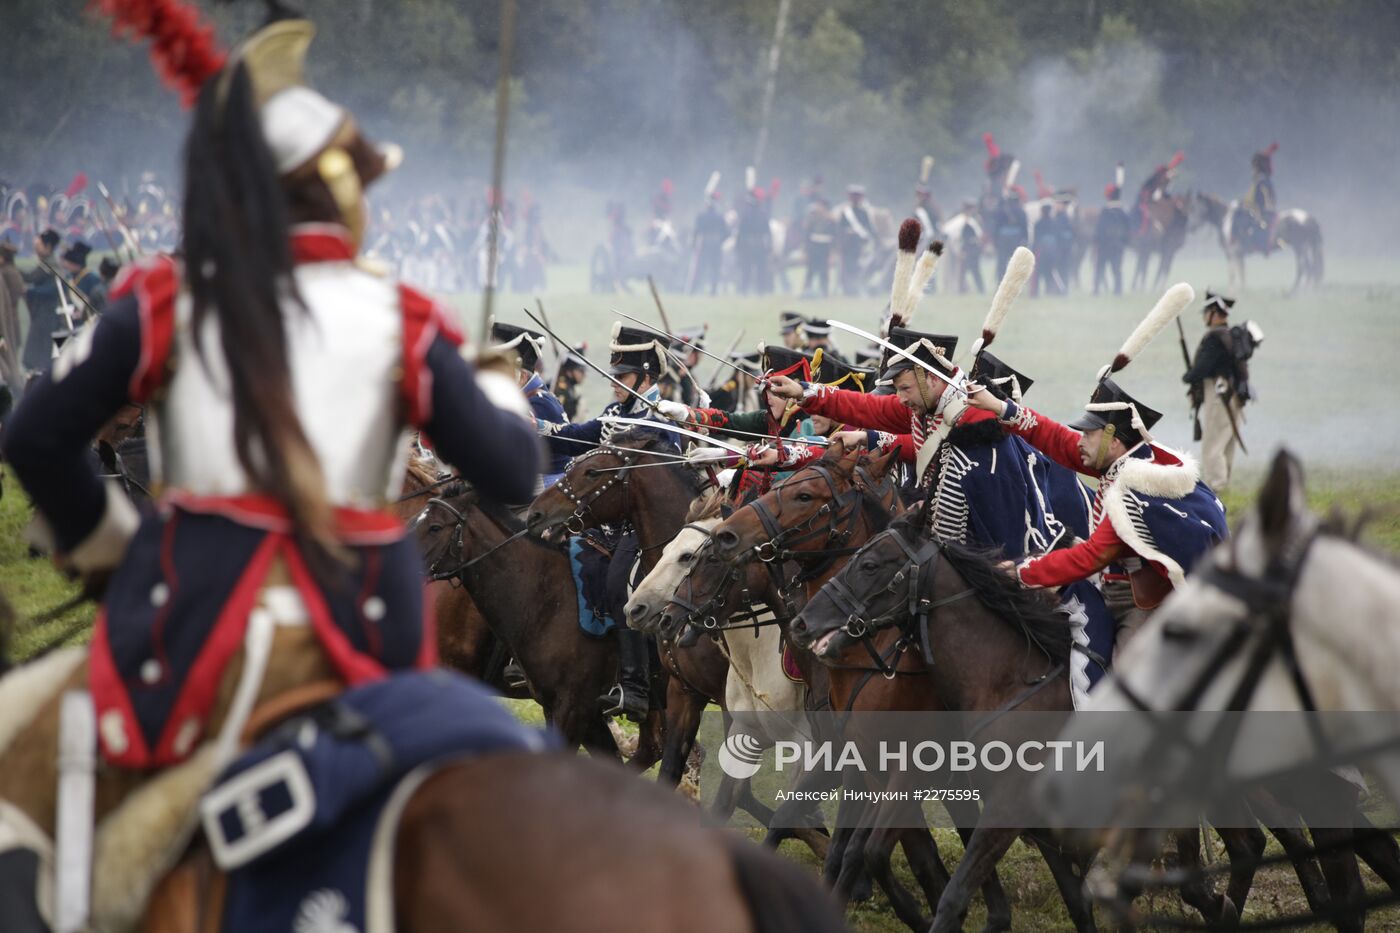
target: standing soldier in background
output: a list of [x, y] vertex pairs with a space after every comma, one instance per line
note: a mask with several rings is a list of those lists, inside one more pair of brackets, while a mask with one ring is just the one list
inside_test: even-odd
[[1241, 203], [1253, 222], [1246, 244], [1251, 244], [1267, 256], [1275, 249], [1274, 227], [1277, 216], [1277, 202], [1272, 176], [1272, 155], [1278, 150], [1278, 142], [1273, 142], [1266, 149], [1255, 153], [1251, 160], [1254, 178], [1249, 191]]
[[923, 183], [916, 185], [915, 192], [916, 203], [912, 215], [920, 222], [922, 230], [921, 237], [916, 249], [916, 255], [921, 255], [931, 241], [936, 237], [939, 230], [940, 218], [940, 213], [928, 187]]
[[706, 206], [696, 218], [693, 237], [694, 263], [689, 288], [691, 294], [699, 293], [703, 289], [708, 289], [708, 295], [716, 295], [719, 283], [724, 243], [729, 237], [729, 226], [720, 207], [722, 195], [717, 189], [708, 193]]
[[[98, 302], [103, 290], [103, 283], [97, 274], [85, 267], [92, 246], [82, 241], [76, 241], [62, 254], [61, 261], [63, 269], [67, 274], [66, 285], [79, 292], [88, 303], [100, 308]], [[86, 308], [80, 300], [72, 303], [79, 306], [79, 312], [85, 312]]]
[[581, 358], [587, 351], [587, 345], [583, 344], [568, 352], [560, 363], [559, 371], [553, 387], [553, 394], [559, 400], [568, 421], [577, 419], [581, 400], [579, 387], [586, 377], [588, 370]]
[[977, 205], [973, 199], [964, 199], [960, 213], [950, 220], [944, 231], [946, 237], [955, 244], [959, 262], [959, 294], [968, 292], [967, 279], [970, 274], [980, 295], [985, 293], [985, 287], [980, 268], [983, 236], [983, 229], [977, 218]]
[[804, 348], [805, 340], [802, 328], [805, 322], [804, 316], [798, 312], [790, 310], [785, 310], [780, 313], [779, 322], [782, 345], [787, 349], [798, 350]]
[[1114, 295], [1122, 295], [1122, 264], [1124, 252], [1131, 233], [1131, 222], [1121, 203], [1124, 170], [1121, 163], [1117, 166], [1115, 182], [1105, 187], [1106, 203], [1097, 220], [1093, 236], [1095, 273], [1093, 292], [1096, 296], [1106, 284], [1105, 269], [1111, 271], [1114, 279]]
[[741, 296], [752, 293], [767, 294], [771, 289], [771, 279], [768, 268], [768, 260], [772, 250], [772, 238], [768, 215], [763, 203], [764, 193], [761, 188], [755, 187], [747, 191], [737, 219], [735, 249], [739, 276], [738, 289]]
[[817, 298], [816, 286], [820, 286], [820, 296], [824, 298], [830, 295], [829, 271], [832, 245], [836, 235], [836, 223], [827, 200], [819, 194], [811, 199], [802, 223], [804, 255], [806, 262], [806, 271], [802, 293], [803, 298]]
[[[28, 286], [25, 297], [29, 313], [29, 328], [23, 351], [23, 366], [28, 373], [47, 371], [52, 362], [52, 334], [59, 326], [58, 306], [60, 302], [59, 285], [54, 274], [39, 263], [24, 275], [24, 281]], [[61, 236], [50, 227], [34, 240], [34, 246], [37, 256], [51, 266]]]
[[1039, 217], [1034, 224], [1035, 257], [1035, 278], [1032, 288], [1032, 293], [1037, 296], [1062, 294], [1064, 290], [1059, 274], [1062, 247], [1053, 215], [1053, 207], [1049, 204], [1041, 204]]
[[121, 263], [109, 255], [101, 260], [98, 271], [101, 282], [91, 297], [94, 307], [99, 311], [104, 310], [113, 284], [121, 268]]
[[1029, 241], [1028, 219], [1024, 208], [1025, 190], [1019, 185], [1015, 185], [1001, 198], [993, 217], [993, 234], [997, 256], [997, 276], [999, 280], [1004, 275], [1011, 256], [1019, 246], [1025, 246]]
[[1190, 368], [1182, 378], [1190, 387], [1189, 394], [1201, 423], [1201, 477], [1208, 485], [1217, 490], [1223, 489], [1229, 482], [1235, 449], [1239, 444], [1238, 433], [1245, 399], [1242, 395], [1233, 337], [1228, 317], [1235, 300], [1207, 290], [1203, 316], [1207, 329], [1199, 344]]
[[872, 243], [871, 223], [868, 211], [864, 205], [865, 189], [861, 185], [853, 184], [847, 187], [848, 202], [840, 212], [838, 224], [839, 247], [841, 262], [841, 286], [844, 294], [851, 296], [861, 293], [862, 259], [867, 244]]

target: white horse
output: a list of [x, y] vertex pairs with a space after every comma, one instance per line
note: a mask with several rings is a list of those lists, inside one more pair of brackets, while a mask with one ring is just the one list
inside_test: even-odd
[[[1312, 764], [1301, 803], [1304, 814], [1326, 812], [1318, 821], [1324, 827], [1351, 827], [1357, 793], [1361, 775], [1350, 764], [1368, 766], [1394, 801], [1400, 797], [1400, 651], [1400, 567], [1325, 527], [1307, 509], [1300, 467], [1288, 453], [1278, 453], [1257, 504], [1232, 537], [1216, 547], [1159, 608], [1115, 662], [1113, 674], [1094, 691], [1085, 719], [1070, 724], [1061, 739], [1104, 739], [1110, 777], [1101, 783], [1077, 774], [1048, 775], [1039, 788], [1046, 813], [1059, 824], [1076, 827], [1150, 824], [1134, 822], [1134, 806], [1152, 800], [1154, 818], [1170, 806], [1176, 818], [1225, 804], [1245, 786], [1278, 787], [1270, 778]], [[1388, 837], [1356, 835], [1354, 849], [1394, 887], [1398, 883], [1395, 842]], [[1300, 715], [1239, 718], [1240, 730], [1232, 735], [1218, 731], [1225, 718], [1197, 716], [1175, 719], [1182, 732], [1172, 736], [1162, 714], [1212, 712], [1297, 713]], [[1339, 853], [1344, 877], [1327, 879], [1336, 899], [1336, 880], [1355, 897], [1362, 889], [1350, 850]], [[1323, 847], [1325, 839], [1347, 842], [1353, 830], [1314, 826], [1314, 843]], [[1207, 776], [1224, 777], [1224, 791], [1209, 800]], [[1326, 822], [1340, 814], [1348, 823]]]
[[[750, 735], [766, 749], [780, 740], [803, 741], [812, 738], [804, 715], [806, 698], [806, 685], [791, 680], [782, 669], [780, 629], [771, 609], [758, 614], [753, 625], [721, 630], [719, 646], [731, 664], [725, 690], [725, 711], [731, 714], [758, 713], [743, 720], [742, 734], [730, 719], [725, 742], [740, 742], [739, 735]], [[651, 572], [635, 588], [625, 608], [628, 626], [646, 632], [655, 632], [661, 614], [704, 548], [710, 544], [709, 531], [723, 519], [717, 515], [691, 521], [668, 543]], [[724, 775], [714, 800], [713, 811], [726, 819], [732, 812], [748, 783]], [[807, 830], [794, 834], [823, 855], [826, 843]]]

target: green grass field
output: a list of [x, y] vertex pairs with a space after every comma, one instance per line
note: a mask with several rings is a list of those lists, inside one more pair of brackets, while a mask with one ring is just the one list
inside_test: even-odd
[[[1236, 317], [1258, 320], [1269, 335], [1253, 366], [1259, 403], [1251, 409], [1245, 435], [1253, 454], [1238, 461], [1236, 482], [1221, 494], [1234, 518], [1248, 507], [1272, 452], [1283, 445], [1300, 455], [1308, 469], [1310, 502], [1319, 512], [1374, 513], [1364, 538], [1372, 544], [1400, 554], [1400, 413], [1400, 369], [1390, 357], [1400, 343], [1400, 275], [1377, 263], [1331, 263], [1332, 285], [1293, 299], [1281, 294], [1291, 275], [1291, 260], [1277, 258], [1251, 270], [1257, 287], [1240, 296]], [[998, 354], [1037, 380], [1028, 402], [1055, 417], [1071, 416], [1082, 404], [1095, 373], [1155, 300], [1156, 293], [1120, 298], [1022, 298], [997, 341]], [[89, 605], [39, 627], [25, 621], [66, 601], [76, 590], [48, 561], [28, 558], [21, 534], [30, 510], [13, 477], [7, 475], [0, 510], [0, 585], [21, 620], [11, 651], [20, 660], [58, 639], [84, 640], [93, 610]], [[878, 298], [799, 302], [784, 298], [697, 298], [664, 295], [670, 319], [678, 326], [708, 321], [711, 348], [722, 348], [744, 327], [743, 346], [751, 349], [760, 339], [776, 340], [777, 311], [790, 307], [874, 329], [883, 300]], [[655, 321], [654, 308], [644, 283], [631, 296], [585, 294], [582, 268], [566, 267], [553, 272], [555, 287], [542, 296], [554, 327], [571, 340], [588, 340], [594, 358], [603, 362], [613, 307]], [[1167, 331], [1124, 375], [1123, 384], [1167, 415], [1156, 433], [1163, 442], [1188, 449], [1190, 438], [1175, 331]], [[1038, 854], [1017, 842], [999, 870], [1014, 906], [1017, 931], [1061, 930], [1068, 924], [1062, 903]], [[988, 298], [935, 295], [926, 298], [913, 325], [970, 338], [977, 334]], [[1296, 880], [1284, 869], [1266, 869], [1257, 883], [1244, 919], [1260, 919], [1304, 908]], [[851, 910], [849, 920], [859, 930], [902, 930], [881, 894]], [[1182, 262], [1179, 275], [1198, 289], [1224, 278], [1223, 263], [1213, 258]], [[519, 307], [534, 305], [530, 296], [504, 295], [497, 302], [498, 319], [527, 322]], [[474, 336], [478, 331], [479, 303], [475, 295], [452, 298]], [[590, 411], [602, 407], [608, 392], [601, 379], [592, 376], [585, 389]], [[962, 848], [952, 832], [939, 830], [938, 842], [951, 869]], [[1151, 908], [1184, 917], [1174, 893], [1155, 896]], [[1395, 911], [1373, 918], [1373, 928], [1400, 928]], [[813, 862], [805, 849], [789, 842], [783, 851], [797, 860]], [[1194, 312], [1185, 321], [1192, 346], [1202, 330]], [[896, 855], [897, 875], [913, 886], [902, 855]], [[537, 707], [515, 704], [522, 717], [538, 718]], [[978, 901], [968, 927], [979, 927], [983, 914]], [[699, 372], [707, 377], [714, 364], [704, 363]]]

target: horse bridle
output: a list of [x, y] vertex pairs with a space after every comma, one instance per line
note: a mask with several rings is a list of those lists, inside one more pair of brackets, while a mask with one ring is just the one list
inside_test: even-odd
[[[778, 511], [770, 511], [760, 498], [748, 503], [746, 507], [753, 509], [769, 538], [751, 548], [758, 560], [768, 563], [798, 555], [791, 547], [824, 537], [830, 543], [842, 543], [851, 536], [861, 504], [862, 490], [853, 482], [844, 494], [840, 492], [827, 464], [817, 463], [809, 466], [802, 472], [814, 472], [815, 477], [799, 478], [800, 473], [788, 478], [774, 488], [774, 492], [809, 482], [816, 478], [824, 480], [832, 497], [805, 520], [789, 528], [783, 528], [779, 521], [781, 513], [781, 495]], [[807, 557], [823, 556], [827, 551], [802, 551], [801, 555]], [[830, 519], [825, 527], [814, 527], [821, 518], [829, 515]]]
[[[725, 561], [723, 575], [704, 603], [696, 603], [693, 574], [699, 564], [698, 560], [688, 570], [668, 602], [677, 606], [688, 613], [679, 625], [695, 625], [711, 634], [734, 628], [753, 628], [756, 634], [759, 625], [783, 623], [791, 614], [791, 607], [781, 586], [777, 589], [784, 600], [781, 610], [774, 606], [775, 618], [770, 622], [758, 622], [758, 610], [751, 608], [746, 614], [741, 612], [738, 623], [733, 622], [734, 616], [725, 624], [721, 625], [717, 617], [725, 602], [741, 568]], [[681, 527], [701, 533], [707, 540], [695, 553], [697, 557], [713, 540], [713, 530], [691, 523]], [[775, 572], [776, 565], [769, 563], [770, 572]], [[685, 587], [685, 596], [681, 595], [681, 586]]]
[[414, 523], [415, 528], [433, 507], [439, 507], [450, 513], [454, 520], [452, 536], [441, 555], [428, 566], [426, 576], [430, 582], [448, 581], [455, 585], [463, 585], [462, 575], [471, 567], [527, 533], [527, 529], [521, 529], [475, 557], [468, 559], [464, 558], [451, 570], [439, 570], [440, 563], [450, 555], [462, 555], [465, 548], [465, 530], [467, 519], [466, 514], [441, 497], [434, 496], [428, 499], [423, 509]]
[[[612, 448], [598, 447], [575, 458], [569, 470], [550, 487], [559, 491], [575, 505], [575, 509], [563, 524], [568, 533], [576, 535], [581, 534], [590, 524], [588, 517], [594, 504], [615, 485], [621, 484], [625, 495], [629, 487], [630, 471], [625, 468], [632, 467], [642, 452], [626, 448]], [[598, 487], [581, 495], [577, 493], [569, 482], [569, 473], [582, 462], [603, 453], [617, 454], [621, 453], [622, 467]], [[583, 475], [590, 475], [590, 471], [586, 468]]]
[[[1211, 683], [1251, 635], [1264, 630], [1247, 659], [1244, 676], [1232, 692], [1225, 712], [1244, 712], [1273, 659], [1281, 658], [1304, 712], [1316, 755], [1306, 768], [1334, 767], [1396, 747], [1400, 738], [1392, 738], [1342, 756], [1335, 751], [1323, 731], [1316, 702], [1302, 670], [1290, 625], [1292, 602], [1309, 554], [1321, 530], [1314, 526], [1294, 541], [1287, 543], [1267, 565], [1261, 577], [1251, 577], [1240, 571], [1233, 538], [1228, 567], [1213, 562], [1193, 573], [1193, 580], [1243, 602], [1246, 612], [1233, 623], [1230, 631], [1172, 712], [1194, 712]], [[1222, 761], [1239, 730], [1238, 717], [1225, 717], [1200, 743], [1187, 736], [1183, 727], [1165, 719], [1165, 714], [1149, 705], [1136, 690], [1119, 678], [1115, 685], [1136, 711], [1147, 716], [1153, 730], [1149, 748], [1162, 749], [1168, 747], [1181, 748], [1200, 761], [1204, 755]], [[1296, 766], [1271, 774], [1236, 780], [1222, 774], [1209, 790], [1216, 795], [1279, 778], [1301, 769]], [[1393, 892], [1359, 905], [1344, 905], [1324, 914], [1349, 915], [1351, 911], [1376, 909], [1400, 900], [1400, 896]], [[1218, 867], [1181, 871], [1156, 879], [1156, 884], [1180, 884], [1224, 870]], [[1276, 928], [1326, 918], [1316, 910], [1271, 921]], [[1295, 852], [1247, 860], [1252, 869], [1294, 860]], [[1314, 858], [1329, 850], [1356, 845], [1356, 840], [1344, 839], [1326, 846], [1311, 845], [1307, 854]], [[1209, 929], [1210, 924], [1173, 923], [1181, 929]], [[1389, 835], [1373, 827], [1362, 832]]]

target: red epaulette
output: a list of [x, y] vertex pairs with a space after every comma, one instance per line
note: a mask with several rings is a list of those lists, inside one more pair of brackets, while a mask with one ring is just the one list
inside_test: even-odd
[[176, 302], [181, 286], [180, 268], [171, 257], [161, 255], [128, 265], [118, 276], [108, 296], [114, 300], [134, 295], [137, 301], [140, 319], [141, 351], [140, 361], [129, 382], [129, 397], [135, 403], [145, 403], [168, 377], [176, 314]]

